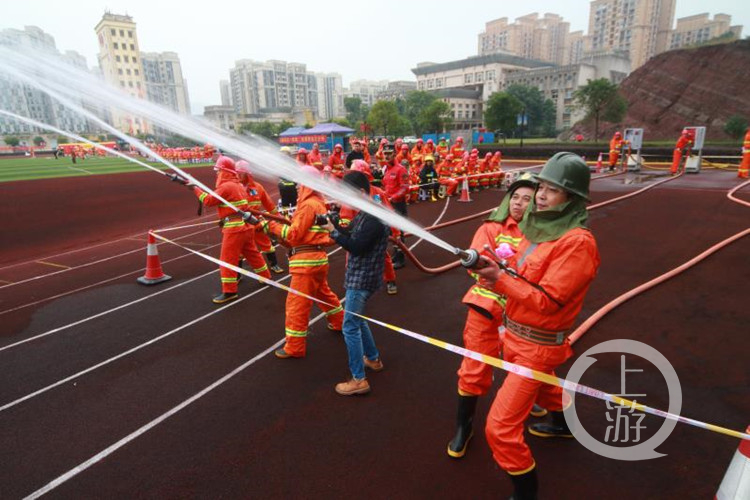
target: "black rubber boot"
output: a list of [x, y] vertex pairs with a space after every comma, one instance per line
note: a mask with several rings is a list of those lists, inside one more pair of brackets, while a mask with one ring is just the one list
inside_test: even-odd
[[213, 303], [218, 304], [222, 304], [238, 299], [238, 294], [236, 293], [222, 293], [219, 295], [214, 297], [213, 299]]
[[530, 415], [534, 417], [540, 418], [546, 416], [549, 412], [544, 408], [536, 404], [535, 403], [530, 411]]
[[453, 439], [448, 443], [447, 452], [450, 457], [458, 459], [464, 456], [469, 442], [473, 435], [473, 419], [475, 412], [478, 399], [478, 396], [465, 396], [459, 395], [457, 418], [457, 430]]
[[269, 267], [271, 271], [277, 274], [283, 273], [285, 271], [278, 265], [278, 261], [275, 249], [273, 252], [265, 253], [266, 257], [270, 265]]
[[537, 500], [538, 488], [538, 481], [536, 471], [536, 467], [527, 473], [516, 475], [509, 474], [514, 487], [513, 495], [509, 498], [512, 500]]
[[392, 256], [392, 260], [394, 269], [400, 269], [405, 267], [405, 256], [403, 252], [398, 248], [394, 248]]
[[550, 411], [551, 418], [551, 422], [545, 423], [537, 423], [530, 425], [528, 429], [531, 434], [540, 437], [554, 437], [573, 438], [573, 434], [565, 419], [562, 411]]

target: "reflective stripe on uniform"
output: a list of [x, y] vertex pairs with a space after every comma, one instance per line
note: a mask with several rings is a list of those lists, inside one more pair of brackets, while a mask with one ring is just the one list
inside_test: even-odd
[[245, 221], [241, 220], [237, 220], [239, 221], [233, 221], [225, 222], [223, 226], [223, 228], [241, 227], [245, 225]]
[[298, 337], [306, 337], [307, 333], [307, 331], [299, 331], [293, 330], [289, 328], [285, 328], [285, 332], [287, 336]]
[[208, 194], [204, 192], [199, 195], [199, 200], [202, 204], [206, 198], [207, 198]]
[[501, 295], [497, 294], [479, 286], [475, 286], [471, 288], [470, 292], [475, 295], [490, 299], [496, 302], [504, 308], [507, 301], [505, 297]]
[[268, 268], [266, 264], [265, 263], [262, 267], [253, 269], [254, 273], [258, 274], [259, 273], [266, 271]]
[[286, 225], [284, 225], [281, 230], [281, 238], [283, 239], [287, 239], [287, 237], [289, 229], [290, 226]]
[[501, 243], [507, 243], [513, 247], [516, 248], [519, 246], [522, 240], [522, 237], [515, 238], [501, 233], [495, 238], [495, 242], [499, 245]]
[[238, 278], [234, 277], [235, 278], [227, 277], [221, 277], [221, 282], [224, 283], [236, 283], [238, 282]]
[[314, 225], [310, 227], [309, 232], [318, 233], [328, 233], [328, 230], [325, 229], [320, 226]]
[[326, 258], [314, 260], [293, 260], [289, 261], [289, 267], [314, 267], [328, 264], [328, 260], [326, 256]]
[[326, 316], [330, 316], [338, 313], [343, 311], [343, 307], [341, 306], [339, 306], [335, 308], [330, 310], [325, 313]]
[[231, 202], [230, 201], [230, 205], [224, 204], [219, 205], [224, 208], [238, 207], [247, 204], [247, 201], [243, 199], [243, 200]]

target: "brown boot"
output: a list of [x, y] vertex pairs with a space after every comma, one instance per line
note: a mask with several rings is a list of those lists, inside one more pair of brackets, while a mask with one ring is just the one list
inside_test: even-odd
[[384, 366], [380, 358], [372, 361], [363, 356], [363, 359], [365, 367], [375, 372], [379, 372], [383, 370]]
[[366, 379], [353, 379], [353, 378], [345, 382], [335, 385], [335, 390], [339, 395], [347, 396], [365, 394], [370, 392], [370, 385]]

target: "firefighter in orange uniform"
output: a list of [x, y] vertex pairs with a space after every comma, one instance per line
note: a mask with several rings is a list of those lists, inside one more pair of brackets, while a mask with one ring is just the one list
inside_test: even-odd
[[[494, 251], [499, 247], [508, 252], [507, 258], [518, 248], [523, 236], [518, 225], [534, 196], [536, 183], [532, 174], [524, 173], [509, 188], [500, 205], [479, 228], [474, 235], [470, 248], [482, 252], [486, 244]], [[477, 280], [461, 301], [469, 307], [463, 335], [464, 346], [468, 349], [498, 358], [503, 344], [498, 332], [502, 322], [506, 298], [480, 285], [478, 275], [469, 269], [469, 274]], [[447, 454], [453, 458], [460, 458], [464, 456], [469, 441], [473, 434], [473, 420], [479, 396], [486, 395], [492, 385], [493, 371], [490, 365], [465, 357], [458, 372], [458, 394], [457, 431], [454, 437], [448, 444]], [[532, 411], [535, 416], [544, 416], [547, 412], [539, 407], [536, 412]]]
[[[250, 163], [244, 160], [236, 161], [236, 169], [240, 181], [245, 188], [247, 195], [248, 205], [250, 209], [259, 210], [264, 210], [269, 213], [274, 215], [278, 214], [278, 209], [267, 193], [265, 189], [260, 183], [256, 183], [250, 171]], [[270, 266], [270, 270], [277, 274], [283, 273], [285, 271], [279, 266], [275, 247], [267, 234], [260, 230], [256, 230], [254, 236], [255, 242], [258, 249], [266, 258]]]
[[345, 164], [345, 160], [343, 152], [343, 148], [341, 144], [336, 144], [334, 147], [333, 152], [330, 156], [328, 161], [328, 165], [331, 169], [331, 174], [340, 179], [343, 178]]
[[[242, 254], [252, 267], [254, 273], [270, 279], [271, 275], [264, 260], [256, 246], [254, 238], [255, 228], [251, 220], [245, 220], [242, 215], [199, 188], [188, 184], [205, 207], [218, 206], [217, 211], [222, 229], [222, 243], [220, 260], [236, 266]], [[239, 210], [246, 211], [249, 206], [245, 189], [240, 182], [236, 170], [235, 162], [230, 157], [222, 156], [217, 159], [214, 169], [217, 173], [215, 192]], [[237, 299], [238, 278], [236, 272], [221, 265], [220, 270], [222, 289], [222, 293], [213, 299], [214, 303], [221, 304]]]
[[750, 174], [750, 126], [746, 131], [743, 142], [742, 155], [742, 160], [738, 170], [738, 177], [740, 178], [747, 179]]
[[311, 151], [308, 156], [309, 165], [310, 164], [317, 168], [317, 169], [322, 171], [323, 167], [322, 156], [319, 147], [318, 143], [314, 143]]
[[424, 141], [420, 138], [411, 150], [410, 154], [412, 162], [419, 165], [423, 164], [423, 157], [427, 154], [424, 145]]
[[409, 149], [407, 144], [402, 144], [400, 150], [396, 150], [396, 163], [403, 165], [403, 161], [406, 160], [407, 162], [406, 168], [409, 169], [409, 167], [412, 163], [411, 157], [409, 153]]
[[456, 144], [450, 148], [450, 152], [456, 160], [461, 159], [463, 156], [465, 151], [463, 147], [463, 137], [459, 136], [456, 140]]
[[[573, 153], [557, 153], [547, 162], [537, 178], [539, 182], [534, 203], [519, 225], [524, 236], [514, 256], [509, 259], [509, 267], [516, 269], [520, 277], [516, 278], [501, 270], [493, 260], [482, 255], [477, 271], [481, 285], [507, 297], [504, 321], [506, 329], [503, 345], [503, 360], [552, 375], [557, 367], [573, 355], [567, 335], [582, 307], [583, 301], [597, 271], [600, 259], [595, 239], [585, 225], [588, 214], [586, 204], [589, 199], [590, 171], [584, 160]], [[573, 437], [563, 415], [563, 393], [560, 387], [548, 385], [510, 372], [498, 392], [487, 419], [486, 435], [495, 460], [509, 475], [514, 485], [513, 498], [537, 498], [538, 485], [535, 462], [524, 438], [524, 423], [535, 401], [550, 411], [553, 421], [529, 425], [529, 433], [543, 437]]]
[[296, 159], [297, 163], [300, 165], [311, 165], [311, 163], [308, 150], [304, 148], [299, 148], [297, 152]]
[[[343, 309], [338, 298], [331, 290], [327, 281], [329, 265], [325, 246], [332, 243], [327, 231], [316, 223], [316, 216], [327, 213], [325, 201], [321, 195], [307, 186], [298, 184], [298, 197], [297, 206], [290, 225], [269, 221], [263, 221], [264, 229], [291, 248], [289, 255], [289, 269], [291, 276], [290, 288], [321, 300], [327, 304], [316, 303], [326, 314], [329, 330], [340, 332], [342, 328], [343, 316]], [[275, 355], [279, 358], [300, 358], [306, 356], [306, 339], [310, 312], [312, 305], [312, 300], [289, 292], [287, 296], [285, 325], [286, 341], [284, 347], [276, 350]], [[313, 166], [302, 166], [302, 170], [310, 175], [321, 176], [320, 172]]]
[[445, 138], [441, 138], [438, 143], [436, 150], [441, 159], [446, 157], [449, 153], [449, 147], [447, 142]]
[[459, 182], [455, 177], [453, 169], [453, 156], [448, 153], [438, 166], [438, 182], [443, 186], [445, 186], [445, 194], [448, 196], [452, 196], [456, 193], [459, 183]]
[[616, 131], [610, 141], [609, 148], [609, 170], [611, 171], [615, 170], [617, 164], [622, 150], [623, 145], [623, 141], [621, 132]]
[[673, 155], [673, 161], [670, 172], [673, 175], [677, 173], [679, 169], [682, 157], [685, 156], [689, 156], [694, 139], [692, 131], [686, 128], [682, 132], [682, 133], [675, 146], [675, 149]]
[[427, 155], [435, 155], [436, 151], [434, 143], [432, 139], [428, 139], [424, 147], [424, 154]]

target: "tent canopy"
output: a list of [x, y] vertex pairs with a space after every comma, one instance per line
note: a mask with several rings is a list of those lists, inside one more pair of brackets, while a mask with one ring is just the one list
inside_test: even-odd
[[305, 134], [345, 134], [352, 133], [355, 131], [353, 129], [346, 127], [340, 125], [335, 123], [321, 123], [310, 129], [305, 130]]
[[289, 137], [296, 136], [300, 135], [305, 132], [306, 129], [303, 127], [290, 127], [284, 131], [279, 134], [280, 137]]

